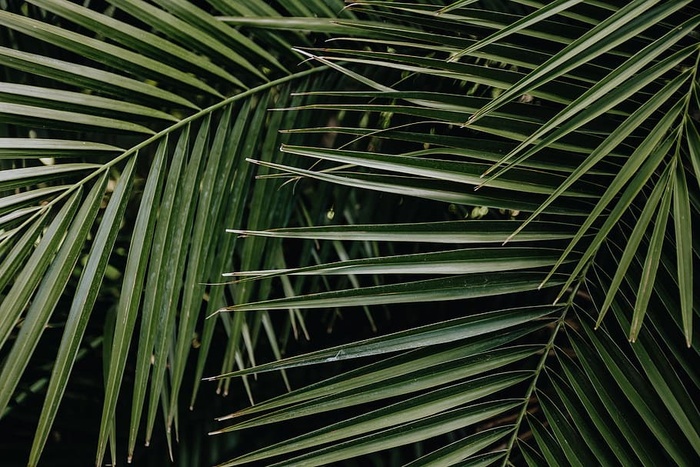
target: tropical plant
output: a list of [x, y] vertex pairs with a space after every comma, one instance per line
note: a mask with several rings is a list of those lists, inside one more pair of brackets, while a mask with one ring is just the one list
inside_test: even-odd
[[[275, 162], [280, 141], [279, 128], [292, 126], [293, 114], [268, 113], [269, 108], [301, 104], [290, 92], [323, 85], [323, 68], [304, 64], [291, 45], [313, 45], [315, 39], [302, 33], [244, 34], [203, 10], [215, 7], [219, 14], [272, 17], [283, 15], [323, 17], [339, 12], [350, 21], [354, 15], [342, 12], [342, 3], [309, 2], [276, 9], [264, 2], [168, 2], [119, 1], [105, 2], [2, 2], [2, 113], [5, 133], [2, 143], [3, 178], [1, 335], [3, 343], [0, 403], [7, 424], [18, 411], [12, 401], [38, 391], [46, 394], [28, 463], [36, 464], [47, 440], [74, 363], [84, 350], [104, 345], [105, 389], [98, 378], [87, 391], [105, 393], [96, 462], [104, 456], [120, 396], [132, 399], [127, 452], [131, 458], [138, 435], [148, 443], [162, 404], [166, 431], [177, 424], [179, 402], [185, 398], [194, 406], [198, 386], [208, 361], [219, 361], [220, 371], [231, 371], [237, 364], [253, 360], [252, 349], [262, 328], [276, 351], [277, 339], [266, 314], [232, 316], [203, 320], [221, 306], [266, 295], [266, 289], [206, 287], [205, 282], [221, 282], [221, 274], [236, 265], [247, 269], [280, 266], [279, 254], [260, 254], [267, 241], [244, 244], [234, 260], [235, 236], [226, 233], [224, 228], [245, 222], [263, 228], [285, 223], [290, 214], [288, 195], [269, 184], [249, 189], [255, 169], [243, 159], [253, 155]], [[207, 359], [212, 340], [222, 334], [229, 344], [216, 346], [225, 358]], [[194, 339], [198, 348], [196, 368], [185, 370]], [[60, 336], [39, 340], [51, 328], [61, 328]], [[189, 394], [180, 394], [185, 376], [194, 386]], [[48, 366], [49, 371], [26, 371], [34, 354], [34, 367]], [[145, 434], [137, 431], [145, 410]], [[289, 315], [297, 329], [299, 311]], [[131, 347], [135, 349], [134, 364], [128, 358]], [[229, 383], [217, 389], [226, 394]]]
[[[224, 393], [239, 375], [252, 398], [247, 377], [280, 369], [285, 380], [316, 367], [321, 380], [219, 418], [234, 423], [216, 430], [218, 440], [270, 425], [251, 451], [223, 464], [329, 465], [358, 458], [382, 464], [437, 465], [695, 465], [700, 457], [699, 361], [693, 272], [700, 250], [692, 227], [700, 212], [700, 153], [698, 77], [700, 10], [689, 1], [607, 1], [427, 2], [361, 1], [344, 8], [336, 2], [137, 0], [75, 3], [67, 0], [29, 0], [2, 4], [3, 44], [0, 107], [7, 137], [0, 140], [3, 168], [0, 351], [0, 424], [17, 415], [32, 392], [46, 393], [28, 463], [37, 465], [76, 360], [100, 347], [104, 355], [104, 393], [96, 462], [101, 464], [108, 447], [115, 463], [119, 401], [129, 398], [128, 457], [133, 454], [143, 415], [147, 444], [160, 416], [170, 447], [172, 426], [180, 433], [181, 400], [194, 404], [200, 381], [216, 356], [218, 389]], [[319, 308], [339, 312], [348, 319], [386, 309], [396, 330], [280, 360], [288, 334], [320, 321]], [[267, 340], [271, 362], [257, 364], [254, 354]], [[39, 340], [48, 328], [59, 327], [61, 337]], [[184, 381], [193, 381], [189, 395], [182, 392]]]

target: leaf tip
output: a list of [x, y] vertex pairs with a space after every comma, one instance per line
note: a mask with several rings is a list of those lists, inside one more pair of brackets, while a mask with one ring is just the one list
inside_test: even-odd
[[220, 308], [206, 317], [206, 319], [209, 319], [214, 317], [220, 313], [228, 310], [225, 308]]
[[[517, 231], [508, 236], [502, 243], [502, 246], [504, 246], [508, 243], [514, 238], [517, 233]], [[544, 283], [544, 282], [539, 286], [541, 287]]]

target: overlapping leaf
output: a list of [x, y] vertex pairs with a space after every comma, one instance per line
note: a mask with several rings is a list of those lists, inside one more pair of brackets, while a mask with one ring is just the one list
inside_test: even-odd
[[[697, 125], [692, 115], [697, 103], [697, 11], [684, 2], [631, 2], [621, 6], [600, 2], [594, 6], [578, 2], [517, 2], [536, 7], [521, 16], [496, 13], [467, 1], [444, 7], [413, 2], [364, 1], [352, 5], [358, 11], [374, 11], [386, 19], [386, 24], [356, 24], [339, 21], [349, 39], [353, 28], [363, 31], [365, 48], [352, 47], [339, 40], [332, 49], [307, 49], [300, 52], [356, 80], [359, 90], [313, 93], [321, 102], [287, 111], [332, 111], [369, 114], [358, 127], [310, 127], [290, 130], [294, 134], [331, 132], [342, 141], [333, 147], [282, 147], [287, 153], [313, 159], [310, 169], [260, 162], [292, 179], [307, 177], [344, 186], [434, 201], [533, 212], [525, 224], [502, 237], [506, 221], [463, 221], [250, 230], [234, 227], [233, 232], [249, 236], [344, 241], [471, 243], [534, 240], [564, 248], [553, 270], [567, 278], [557, 299], [564, 302], [550, 334], [536, 341], [545, 349], [511, 413], [495, 422], [504, 430], [492, 438], [463, 431], [460, 440], [415, 462], [419, 464], [448, 459], [457, 463], [487, 447], [476, 440], [505, 438], [505, 449], [473, 457], [475, 463], [502, 456], [504, 464], [524, 461], [532, 465], [583, 465], [593, 463], [689, 463], [697, 454], [690, 448], [697, 435], [697, 407], [686, 398], [684, 378], [693, 379], [697, 351], [682, 352], [674, 343], [680, 328], [692, 347], [694, 304], [691, 282], [698, 254], [691, 228], [699, 213], [687, 174], [697, 171]], [[293, 307], [349, 306], [467, 298], [469, 293], [441, 293], [451, 279], [430, 279], [235, 305], [228, 310], [245, 311]], [[234, 424], [232, 430], [320, 413], [327, 388], [350, 387], [348, 405], [381, 391], [369, 366], [293, 392], [225, 418], [254, 417]], [[456, 254], [452, 251], [350, 260], [296, 269], [238, 271], [232, 275], [266, 278], [298, 274], [386, 273], [439, 272], [431, 260]], [[418, 441], [408, 436], [398, 443], [394, 431], [378, 432], [325, 448], [322, 428], [310, 453], [280, 461], [315, 463], [368, 454], [390, 446]], [[288, 359], [288, 367], [346, 359], [344, 346]], [[598, 309], [598, 325], [606, 329], [605, 312], [612, 308], [621, 327], [636, 344], [616, 343], [622, 332], [593, 331], [589, 308]], [[233, 460], [229, 465], [285, 454], [310, 433]], [[567, 230], [572, 223], [577, 233], [561, 242], [546, 235], [549, 226], [542, 217]], [[669, 351], [684, 369], [682, 377], [667, 373], [668, 384], [662, 383]], [[485, 276], [492, 291], [516, 290], [490, 276]], [[379, 362], [381, 368], [400, 366], [408, 354]], [[276, 368], [272, 362], [227, 377]], [[348, 417], [337, 426], [361, 427], [363, 422]], [[372, 353], [395, 352], [389, 341]], [[485, 186], [475, 193], [460, 190], [458, 186]], [[565, 200], [566, 209], [552, 209], [552, 202]], [[575, 203], [590, 194], [594, 204]], [[507, 200], [496, 195], [498, 189], [508, 190]], [[387, 439], [387, 446], [373, 443], [375, 437]], [[396, 396], [413, 383], [405, 379]], [[584, 254], [570, 257], [577, 246]]]
[[[143, 418], [148, 443], [161, 410], [169, 447], [179, 432], [179, 400], [188, 396], [192, 407], [209, 359], [217, 357], [219, 392], [229, 393], [232, 377], [371, 356], [376, 362], [222, 418], [236, 421], [222, 432], [328, 414], [336, 408], [356, 410], [334, 424], [242, 456], [224, 465], [260, 460], [322, 465], [433, 439], [434, 449], [410, 465], [521, 463], [536, 465], [693, 463], [698, 454], [700, 418], [692, 396], [699, 386], [694, 268], [700, 250], [692, 226], [700, 220], [698, 136], [697, 9], [689, 1], [576, 2], [510, 2], [509, 12], [496, 11], [486, 2], [456, 1], [452, 3], [361, 1], [344, 10], [339, 2], [194, 2], [183, 0], [111, 0], [105, 12], [67, 0], [29, 0], [25, 6], [2, 4], [0, 121], [8, 130], [0, 140], [0, 254], [2, 377], [13, 382], [0, 390], [0, 413], [5, 414], [49, 320], [66, 320], [29, 464], [37, 464], [84, 336], [91, 334], [91, 312], [115, 251], [126, 259], [113, 324], [105, 332], [105, 396], [96, 461], [100, 464], [109, 442], [115, 458], [114, 416], [119, 398], [131, 397], [129, 456], [133, 455]], [[472, 299], [460, 318], [255, 366], [262, 330], [276, 359], [282, 357], [273, 310], [287, 310], [290, 329], [303, 327], [303, 308], [391, 306]], [[414, 198], [408, 209], [356, 217], [352, 207], [342, 209], [343, 225], [309, 227], [327, 208], [325, 182], [344, 187], [337, 200], [356, 205]], [[303, 177], [320, 181], [314, 199], [287, 225], [292, 188]], [[532, 306], [475, 314], [504, 300], [551, 304], [556, 296], [542, 285], [559, 287], [558, 305]], [[193, 394], [181, 394], [195, 335], [199, 346]], [[131, 357], [136, 365], [134, 394], [119, 394]], [[302, 245], [294, 255], [305, 268], [287, 268], [288, 244]], [[429, 219], [409, 217], [405, 213], [417, 205], [432, 211]], [[216, 335], [228, 337], [222, 355], [211, 354]], [[224, 286], [221, 273], [254, 276]], [[59, 297], [75, 291], [65, 311]], [[332, 48], [318, 48], [332, 34]], [[389, 399], [386, 408], [365, 407]]]
[[[299, 67], [286, 42], [272, 41], [263, 33], [251, 37], [216, 19], [211, 13], [186, 2], [113, 1], [106, 11], [64, 0], [37, 0], [22, 9], [10, 4], [0, 12], [0, 19], [8, 38], [0, 54], [6, 77], [0, 85], [0, 118], [19, 138], [1, 138], [0, 157], [4, 162], [1, 181], [3, 318], [0, 324], [6, 359], [1, 370], [17, 384], [46, 324], [54, 315], [68, 318], [29, 463], [38, 463], [84, 334], [95, 332], [90, 317], [116, 245], [128, 253], [113, 330], [107, 340], [106, 392], [97, 457], [100, 464], [113, 429], [114, 416], [129, 355], [138, 352], [129, 455], [133, 453], [142, 416], [141, 409], [146, 408], [147, 443], [161, 403], [165, 402], [167, 430], [177, 421], [182, 380], [196, 326], [203, 324], [199, 312], [208, 291], [209, 265], [215, 255], [230, 256], [234, 245], [222, 226], [232, 218], [240, 218], [248, 201], [251, 172], [243, 157], [263, 152], [274, 161], [278, 130], [283, 121], [265, 121], [266, 112], [286, 82], [311, 81], [320, 68]], [[249, 225], [265, 229], [288, 216], [287, 204], [280, 199], [267, 220]], [[333, 14], [334, 9], [320, 1], [308, 7], [307, 13]], [[76, 293], [69, 311], [55, 306], [62, 295]], [[3, 386], [2, 413], [13, 393], [15, 385]], [[267, 15], [299, 13], [267, 7]], [[235, 150], [244, 131], [248, 136], [246, 147]], [[284, 91], [279, 106], [290, 106], [289, 93]], [[252, 125], [246, 125], [246, 114], [252, 111], [257, 115]], [[233, 348], [239, 349], [239, 335], [230, 335]], [[67, 279], [74, 275], [82, 277], [76, 288]], [[223, 203], [231, 195], [238, 197], [236, 204]], [[127, 207], [138, 213], [135, 219], [127, 215]], [[274, 263], [261, 263], [256, 267], [276, 267]]]

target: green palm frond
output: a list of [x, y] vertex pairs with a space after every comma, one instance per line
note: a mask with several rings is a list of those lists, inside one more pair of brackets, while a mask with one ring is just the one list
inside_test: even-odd
[[[215, 330], [224, 322], [234, 354], [264, 327], [276, 347], [277, 333], [263, 315], [203, 320], [233, 296], [237, 302], [268, 294], [265, 289], [208, 287], [234, 265], [235, 237], [225, 233], [225, 227], [246, 218], [249, 226], [263, 228], [286, 222], [292, 205], [272, 185], [250, 187], [255, 171], [244, 159], [255, 154], [275, 162], [279, 144], [290, 137], [279, 135], [279, 129], [307, 119], [286, 114], [268, 114], [268, 108], [298, 105], [305, 99], [291, 97], [290, 88], [309, 91], [322, 82], [323, 68], [300, 63], [290, 47], [314, 43], [301, 34], [246, 34], [218, 19], [215, 15], [292, 16], [354, 16], [339, 3], [311, 2], [301, 8], [272, 7], [262, 1], [240, 6], [214, 1], [209, 5], [184, 1], [152, 2], [129, 0], [89, 7], [65, 0], [36, 0], [2, 5], [3, 45], [0, 56], [4, 76], [0, 85], [0, 119], [4, 123], [1, 153], [2, 163], [2, 317], [0, 321], [2, 350], [0, 413], [12, 412], [21, 379], [48, 323], [65, 321], [29, 463], [36, 464], [48, 437], [83, 339], [95, 319], [90, 317], [104, 285], [106, 271], [114, 261], [125, 263], [111, 337], [105, 340], [105, 395], [97, 456], [100, 465], [109, 441], [119, 398], [132, 398], [128, 456], [132, 455], [145, 412], [145, 439], [149, 442], [162, 404], [166, 433], [177, 426], [179, 402], [186, 397], [193, 406]], [[278, 258], [254, 254], [267, 240], [245, 244], [241, 255], [245, 269], [279, 267]], [[122, 390], [128, 358], [136, 353], [133, 395]], [[202, 336], [197, 370], [185, 371], [197, 329]], [[216, 357], [224, 373], [249, 360]], [[180, 394], [185, 378], [196, 383], [192, 394]], [[250, 361], [255, 361], [251, 344], [247, 346]]]
[[[163, 433], [172, 459], [176, 441], [188, 444], [182, 403], [194, 407], [202, 390], [247, 391], [250, 408], [234, 402], [213, 432], [224, 447], [206, 456], [195, 448], [181, 462], [280, 465], [354, 465], [350, 459], [392, 465], [694, 465], [700, 457], [699, 364], [694, 267], [700, 250], [693, 228], [700, 214], [699, 39], [700, 11], [690, 0], [451, 2], [365, 0], [348, 4], [339, 1], [117, 0], [98, 1], [30, 0], [0, 4], [0, 426], [24, 414], [24, 402], [42, 397], [28, 463], [37, 466], [77, 372], [79, 360], [99, 347], [104, 371], [90, 380], [101, 404], [96, 463], [138, 455], [137, 440], [149, 443]], [[368, 328], [377, 329], [375, 309], [395, 323], [390, 331], [284, 358], [290, 336], [308, 335], [307, 324], [332, 326], [341, 312], [348, 323], [358, 312]], [[257, 378], [274, 371], [288, 392], [255, 405]]]
[[[249, 236], [345, 241], [425, 242], [428, 253], [350, 260], [298, 269], [240, 272], [234, 275], [267, 278], [280, 275], [382, 272], [387, 284], [230, 306], [232, 311], [429, 302], [473, 298], [476, 293], [513, 294], [531, 302], [552, 303], [540, 326], [513, 335], [515, 341], [497, 341], [497, 331], [484, 340], [478, 319], [465, 325], [475, 333], [418, 341], [412, 348], [393, 345], [401, 333], [265, 364], [220, 378], [387, 353], [378, 361], [222, 418], [235, 421], [221, 433], [314, 416], [342, 407], [334, 423], [234, 459], [222, 465], [237, 465], [264, 459], [266, 463], [322, 465], [406, 445], [423, 445], [430, 451], [409, 465], [478, 465], [693, 464], [699, 458], [700, 414], [693, 396], [699, 388], [694, 368], [698, 358], [693, 322], [698, 312], [693, 290], [693, 264], [699, 259], [691, 225], [699, 213], [692, 176], [697, 174], [698, 11], [688, 2], [629, 2], [623, 6], [572, 2], [522, 2], [534, 8], [519, 16], [499, 13], [461, 1], [445, 8], [418, 3], [367, 1], [352, 6], [385, 18], [386, 23], [365, 25], [384, 37], [365, 38], [361, 49], [339, 38], [330, 48], [299, 50], [303, 54], [357, 81], [356, 90], [313, 93], [318, 102], [289, 110], [295, 112], [323, 109], [371, 114], [375, 127], [296, 128], [294, 134], [334, 132], [345, 137], [337, 148], [282, 146], [289, 155], [311, 160], [310, 169], [260, 162], [293, 178], [305, 177], [341, 185], [453, 204], [525, 212], [522, 222], [481, 220], [347, 226], [234, 232]], [[507, 318], [528, 309], [502, 310], [486, 314], [501, 333], [520, 326]], [[497, 271], [499, 255], [506, 255], [516, 281]], [[529, 253], [544, 261], [550, 253], [558, 257], [552, 267], [527, 262]], [[409, 281], [412, 270], [439, 277]], [[422, 355], [449, 357], [450, 363], [422, 360]], [[493, 352], [522, 356], [522, 360], [501, 360]], [[374, 401], [390, 397], [390, 405], [378, 409]], [[433, 262], [444, 255], [454, 270]], [[552, 225], [562, 229], [560, 237], [550, 237]], [[488, 242], [505, 242], [502, 247], [482, 248]], [[523, 241], [551, 248], [537, 251]], [[504, 367], [474, 364], [488, 360]], [[449, 330], [451, 320], [435, 325]], [[450, 378], [441, 380], [443, 364]], [[492, 228], [509, 225], [510, 233]], [[458, 357], [448, 350], [463, 347]], [[430, 243], [445, 245], [438, 253]], [[488, 412], [488, 422], [476, 415]], [[493, 342], [487, 350], [478, 345]]]

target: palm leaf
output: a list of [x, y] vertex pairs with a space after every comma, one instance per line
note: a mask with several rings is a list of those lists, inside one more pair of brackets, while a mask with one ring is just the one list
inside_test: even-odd
[[[1, 371], [17, 383], [37, 345], [42, 330], [49, 319], [60, 320], [64, 310], [55, 307], [60, 296], [76, 293], [68, 318], [29, 462], [36, 465], [54, 420], [84, 335], [92, 332], [90, 315], [115, 248], [125, 248], [128, 254], [113, 333], [107, 341], [106, 392], [97, 455], [100, 464], [113, 428], [113, 421], [129, 355], [138, 352], [128, 455], [133, 454], [144, 407], [147, 444], [160, 406], [164, 404], [167, 431], [177, 422], [181, 387], [195, 329], [203, 324], [199, 313], [209, 288], [201, 285], [209, 279], [209, 265], [214, 255], [231, 257], [235, 244], [222, 228], [234, 212], [238, 219], [248, 201], [259, 207], [271, 187], [247, 189], [251, 171], [240, 170], [246, 156], [264, 152], [274, 161], [279, 129], [289, 118], [264, 120], [268, 105], [291, 105], [285, 82], [313, 83], [322, 68], [298, 67], [286, 44], [263, 34], [249, 37], [188, 2], [116, 1], [104, 12], [63, 0], [36, 0], [27, 9], [2, 8], [0, 19], [10, 38], [0, 60], [7, 72], [0, 89], [0, 117], [19, 138], [2, 138], [2, 205], [5, 213], [2, 235], [3, 318], [1, 324], [4, 362]], [[269, 217], [251, 221], [252, 228], [265, 228], [287, 218], [289, 204], [280, 199]], [[3, 386], [1, 410], [4, 414], [15, 389], [14, 385]], [[320, 2], [308, 7], [308, 14], [333, 12]], [[110, 196], [105, 212], [97, 215], [103, 196]], [[77, 290], [67, 279], [73, 275], [81, 275]], [[232, 195], [239, 200], [227, 207], [222, 201]], [[246, 131], [247, 146], [234, 149]], [[286, 10], [269, 8], [267, 14], [289, 14]], [[239, 335], [230, 335], [233, 347], [238, 349]], [[252, 112], [257, 116], [247, 125], [245, 115]], [[139, 215], [130, 221], [127, 206]], [[150, 357], [156, 355], [156, 363], [151, 372]], [[105, 193], [107, 181], [117, 186]], [[264, 261], [256, 267], [276, 266]], [[224, 271], [230, 268], [225, 262], [218, 267]], [[76, 263], [82, 255], [85, 267]], [[139, 322], [139, 338], [133, 335]]]
[[[0, 424], [18, 414], [31, 393], [47, 388], [28, 463], [37, 465], [80, 358], [102, 342], [104, 393], [96, 459], [138, 456], [137, 440], [152, 441], [161, 426], [171, 459], [185, 431], [181, 402], [196, 403], [204, 374], [223, 395], [243, 387], [252, 403], [265, 373], [276, 371], [289, 392], [218, 418], [234, 424], [215, 429], [222, 446], [256, 428], [293, 423], [295, 434], [268, 429], [259, 446], [220, 465], [236, 465], [254, 461], [324, 465], [354, 458], [386, 464], [382, 450], [409, 465], [569, 465], [598, 464], [692, 465], [700, 455], [700, 414], [693, 396], [700, 386], [693, 271], [700, 249], [692, 230], [700, 212], [698, 147], [697, 8], [689, 1], [575, 2], [498, 2], [361, 1], [346, 8], [339, 2], [111, 0], [105, 9], [63, 0], [2, 2], [0, 127], [0, 380]], [[400, 323], [401, 329], [282, 359], [289, 334], [299, 335], [327, 309], [335, 319], [341, 308], [348, 321], [377, 309]], [[316, 364], [342, 373], [292, 391], [293, 375], [309, 375]], [[60, 343], [47, 360], [43, 335], [58, 322]], [[115, 291], [108, 313], [92, 313], [106, 289]], [[312, 428], [300, 430], [299, 420], [312, 420]], [[126, 402], [130, 420], [117, 415]], [[120, 279], [108, 273], [121, 264]]]
[[[311, 169], [263, 163], [293, 181], [305, 177], [350, 187], [440, 202], [534, 212], [520, 228], [514, 221], [512, 236], [482, 230], [504, 225], [482, 221], [436, 222], [277, 229], [262, 231], [233, 228], [231, 232], [252, 236], [348, 241], [464, 243], [499, 241], [538, 241], [564, 250], [554, 270], [566, 281], [556, 299], [564, 302], [552, 311], [555, 320], [546, 333], [530, 333], [520, 341], [543, 348], [538, 357], [519, 362], [506, 372], [531, 371], [523, 383], [480, 399], [502, 404], [515, 394], [519, 403], [488, 426], [501, 428], [493, 438], [462, 428], [454, 445], [439, 437], [434, 452], [421, 459], [448, 459], [454, 463], [500, 458], [504, 464], [565, 465], [592, 463], [688, 464], [697, 457], [698, 409], [687, 397], [687, 383], [698, 352], [682, 353], [674, 346], [680, 331], [692, 339], [690, 279], [697, 250], [691, 251], [692, 219], [698, 216], [686, 180], [695, 152], [696, 126], [687, 112], [695, 104], [697, 43], [693, 30], [699, 18], [697, 10], [668, 2], [633, 2], [621, 8], [601, 3], [598, 10], [571, 2], [565, 6], [544, 5], [508, 22], [496, 13], [459, 1], [447, 8], [416, 3], [369, 1], [355, 5], [358, 11], [371, 11], [386, 19], [386, 23], [353, 26], [385, 36], [363, 39], [364, 49], [351, 46], [301, 52], [357, 81], [361, 90], [313, 93], [321, 102], [287, 111], [369, 112], [375, 127], [296, 128], [292, 134], [316, 134], [327, 130], [346, 136], [337, 147], [282, 147], [286, 153], [312, 159]], [[232, 460], [227, 466], [279, 455], [284, 462], [320, 463], [373, 453], [400, 444], [420, 444], [419, 427], [432, 421], [425, 413], [412, 416], [417, 437], [399, 441], [392, 429], [364, 434], [364, 416], [370, 417], [372, 395], [387, 391], [410, 405], [404, 390], [423, 378], [417, 366], [390, 392], [391, 379], [376, 379], [413, 357], [408, 351], [230, 415], [237, 422], [221, 432], [295, 420], [335, 408], [334, 396], [358, 418], [340, 413], [336, 425], [286, 440]], [[292, 307], [347, 306], [421, 301], [423, 285], [431, 284], [424, 300], [465, 299], [469, 294], [436, 294], [443, 278], [366, 287], [230, 306], [227, 310], [246, 311]], [[245, 281], [289, 275], [358, 273], [364, 270], [407, 274], [425, 262], [424, 272], [440, 273], [431, 260], [457, 253], [440, 248], [438, 253], [387, 255], [291, 269], [236, 271]], [[226, 377], [352, 358], [342, 346], [220, 376]], [[562, 241], [546, 236], [545, 220], [560, 226], [578, 225], [578, 233]], [[570, 22], [584, 31], [575, 39], [547, 28], [555, 21]], [[482, 274], [489, 290], [522, 294], [521, 290]], [[336, 427], [353, 439], [323, 448], [337, 439], [324, 437]], [[489, 388], [488, 376], [465, 376], [465, 383]], [[380, 340], [372, 355], [395, 352], [390, 340]], [[532, 39], [527, 54], [513, 54], [510, 48]], [[668, 384], [660, 372], [676, 366], [671, 360], [683, 367], [679, 375], [667, 374]], [[519, 75], [493, 72], [495, 67], [527, 70]], [[457, 185], [485, 186], [467, 196]], [[669, 215], [674, 219], [675, 243], [666, 231]], [[440, 356], [439, 345], [437, 340], [423, 351]], [[470, 28], [473, 41], [453, 32]], [[312, 450], [292, 458], [297, 445]], [[572, 166], [565, 165], [574, 152], [582, 155]], [[481, 148], [502, 147], [503, 157]], [[536, 302], [552, 300], [543, 289]], [[432, 408], [448, 417], [450, 412], [438, 404]], [[477, 244], [463, 251], [486, 253]], [[576, 204], [590, 195], [595, 205]], [[503, 445], [483, 451], [498, 438]], [[567, 209], [551, 209], [555, 199]], [[600, 330], [592, 331], [596, 311]], [[616, 317], [602, 319], [609, 308]], [[569, 256], [577, 246], [584, 254]], [[494, 171], [488, 180], [478, 176]], [[508, 190], [502, 199], [496, 190]]]

